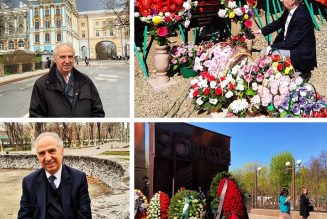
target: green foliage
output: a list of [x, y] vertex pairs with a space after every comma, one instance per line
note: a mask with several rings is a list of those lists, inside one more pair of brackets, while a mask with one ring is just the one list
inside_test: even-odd
[[101, 155], [112, 155], [125, 156], [129, 156], [129, 151], [107, 151], [100, 154]]
[[289, 152], [285, 152], [276, 155], [272, 157], [270, 164], [270, 171], [271, 169], [270, 175], [271, 179], [277, 183], [281, 187], [289, 187], [289, 185], [291, 181], [292, 174], [291, 173], [292, 170], [286, 168], [285, 163], [288, 162], [294, 163], [294, 159], [292, 154]]
[[185, 206], [185, 201], [184, 203], [185, 198], [189, 198], [191, 200], [189, 208], [189, 217], [202, 218], [204, 217], [204, 212], [205, 200], [202, 200], [200, 196], [199, 192], [194, 191], [190, 190], [184, 190], [182, 191], [177, 193], [171, 198], [169, 208], [168, 215], [169, 213], [169, 219], [173, 219], [177, 218], [178, 219], [182, 219], [184, 204]]

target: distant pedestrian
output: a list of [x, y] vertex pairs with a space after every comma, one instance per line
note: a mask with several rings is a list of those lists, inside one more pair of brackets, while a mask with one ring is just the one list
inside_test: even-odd
[[50, 69], [51, 65], [51, 61], [49, 57], [47, 57], [47, 62], [46, 63], [48, 68]]
[[89, 61], [87, 56], [85, 56], [84, 60], [87, 67], [89, 65]]
[[308, 190], [307, 188], [303, 188], [303, 192], [300, 197], [300, 216], [302, 216], [302, 218], [300, 219], [307, 219], [309, 215], [309, 208], [310, 202], [308, 196]]
[[75, 56], [75, 61], [77, 65], [79, 64], [78, 61], [78, 56]]
[[279, 219], [291, 219], [290, 210], [290, 197], [288, 197], [289, 193], [287, 188], [283, 188], [280, 194], [279, 199], [279, 208], [281, 212], [281, 216], [280, 214]]

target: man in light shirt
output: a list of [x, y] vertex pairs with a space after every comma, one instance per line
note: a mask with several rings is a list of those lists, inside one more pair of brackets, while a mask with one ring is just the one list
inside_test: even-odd
[[30, 117], [104, 117], [105, 114], [99, 94], [95, 86], [89, 77], [74, 68], [74, 62], [75, 52], [73, 46], [68, 43], [60, 43], [56, 45], [53, 54], [54, 58], [54, 62], [48, 74], [41, 77], [35, 82], [32, 93], [29, 112]]
[[311, 76], [311, 70], [317, 67], [316, 52], [316, 42], [314, 32], [314, 26], [310, 14], [308, 10], [301, 0], [282, 0], [285, 9], [282, 15], [279, 19], [260, 29], [252, 31], [255, 34], [262, 34], [265, 36], [279, 30], [280, 31], [272, 45], [266, 48], [266, 55], [272, 50], [278, 50], [282, 55], [290, 58], [295, 69], [300, 72], [302, 77], [307, 81]]
[[63, 146], [63, 142], [56, 133], [46, 132], [39, 135], [35, 142], [35, 148], [39, 162], [42, 168], [30, 174], [23, 179], [23, 192], [20, 203], [20, 209], [18, 213], [18, 219], [30, 218], [37, 219], [58, 219], [79, 218], [88, 219], [92, 218], [90, 204], [90, 200], [87, 181], [85, 173], [67, 166], [63, 162], [63, 154], [64, 150]]

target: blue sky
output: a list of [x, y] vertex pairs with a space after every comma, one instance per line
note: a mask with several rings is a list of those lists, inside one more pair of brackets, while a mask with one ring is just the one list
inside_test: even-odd
[[286, 123], [190, 123], [190, 124], [230, 136], [231, 138], [231, 163], [230, 170], [237, 168], [241, 168], [245, 163], [257, 161], [262, 165], [269, 165], [271, 158], [276, 154], [287, 151], [291, 152], [296, 160], [301, 159], [304, 165], [306, 165], [312, 156], [318, 156], [320, 152], [327, 149], [327, 123], [291, 123]]
[[[226, 135], [231, 137], [231, 163], [229, 170], [240, 168], [246, 163], [253, 162], [258, 162], [262, 166], [270, 164], [271, 158], [279, 153], [285, 152], [289, 152], [293, 155], [295, 160], [301, 159], [303, 166], [307, 165], [311, 157], [313, 156], [317, 157], [323, 150], [327, 150], [327, 123], [296, 123], [292, 122], [282, 123], [252, 123], [246, 122], [238, 123], [188, 123], [193, 125]], [[146, 124], [146, 139], [148, 139], [148, 127]], [[147, 141], [145, 145], [149, 145]]]

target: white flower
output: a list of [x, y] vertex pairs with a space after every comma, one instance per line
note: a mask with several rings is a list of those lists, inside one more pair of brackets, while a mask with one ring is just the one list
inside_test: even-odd
[[303, 83], [303, 81], [302, 77], [297, 77], [295, 81], [296, 85], [299, 85]]
[[210, 88], [215, 89], [217, 84], [216, 81], [211, 81], [210, 84]]
[[237, 99], [239, 100], [234, 100], [229, 106], [229, 107], [232, 111], [235, 115], [236, 114], [248, 108], [249, 105], [246, 99]]
[[229, 82], [228, 81], [226, 78], [225, 80], [220, 83], [221, 88], [223, 88], [227, 86]]
[[194, 1], [193, 3], [195, 8], [196, 6], [197, 8], [198, 2], [198, 1]]
[[167, 17], [169, 17], [171, 15], [170, 12], [165, 12], [164, 16], [165, 15]]
[[188, 98], [193, 99], [193, 95], [194, 89], [190, 89], [189, 93]]
[[204, 103], [201, 98], [200, 96], [196, 101], [196, 104], [201, 105]]
[[207, 80], [205, 79], [206, 80], [201, 80], [199, 84], [200, 87], [203, 88], [207, 88], [208, 86]]
[[282, 75], [279, 71], [276, 75], [275, 73], [275, 79], [280, 79], [278, 78], [282, 77]]
[[243, 13], [241, 9], [240, 8], [236, 8], [233, 10], [236, 15], [239, 16], [243, 16]]
[[140, 15], [140, 13], [139, 12], [135, 12], [134, 15], [134, 17], [139, 17]]
[[268, 79], [264, 79], [262, 83], [263, 86], [267, 87], [269, 83], [269, 80]]
[[289, 84], [289, 90], [292, 91], [296, 89], [297, 87], [296, 83], [292, 82]]
[[246, 13], [250, 10], [249, 9], [248, 5], [245, 5], [243, 6], [245, 10], [245, 14]]
[[238, 83], [236, 87], [236, 91], [237, 90], [243, 91], [244, 89], [244, 85], [240, 83]]
[[186, 19], [184, 23], [185, 28], [188, 28], [190, 24], [190, 20], [188, 19]]
[[258, 95], [257, 95], [253, 96], [253, 98], [251, 99], [251, 103], [255, 105], [259, 105], [261, 101], [260, 100], [260, 96]]
[[231, 98], [233, 96], [233, 92], [229, 91], [225, 94], [226, 99], [227, 98]]
[[140, 21], [145, 22], [147, 21], [147, 18], [145, 17], [140, 17]]
[[218, 14], [219, 17], [223, 18], [227, 17], [226, 11], [228, 10], [224, 9], [219, 9]]
[[228, 8], [232, 9], [237, 8], [237, 6], [236, 1], [229, 1], [228, 4]]
[[209, 98], [209, 102], [214, 105], [216, 105], [218, 101], [218, 99], [213, 99]]
[[253, 84], [252, 82], [252, 88], [255, 92], [258, 88], [258, 85], [255, 81]]
[[190, 82], [192, 86], [199, 82], [198, 79], [192, 79]]
[[183, 6], [185, 9], [186, 10], [190, 10], [191, 8], [191, 4], [189, 2], [185, 2], [184, 1]]
[[313, 87], [309, 84], [306, 84], [305, 87], [307, 91], [308, 92], [312, 92], [313, 91]]

